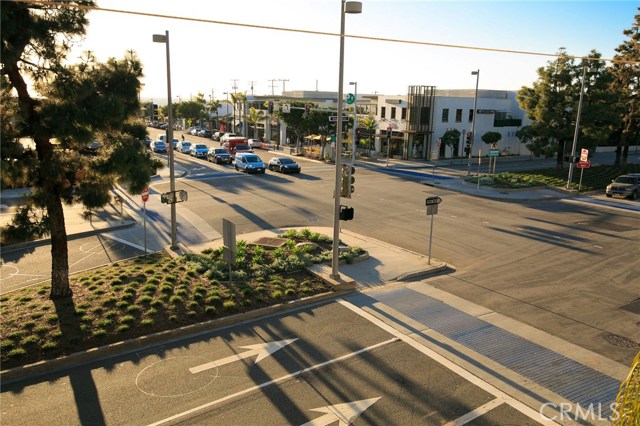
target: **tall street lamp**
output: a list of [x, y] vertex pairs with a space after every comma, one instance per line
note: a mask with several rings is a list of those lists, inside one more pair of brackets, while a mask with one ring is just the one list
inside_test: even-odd
[[475, 127], [477, 111], [477, 106], [478, 88], [480, 71], [479, 69], [471, 72], [471, 75], [476, 75], [476, 85], [475, 89], [473, 109], [472, 116], [471, 131], [470, 129], [471, 135], [471, 146], [469, 147], [467, 176], [470, 176], [470, 171], [472, 155], [472, 151], [474, 143], [475, 137]]
[[355, 165], [356, 140], [357, 129], [357, 82], [350, 82], [349, 85], [354, 85], [354, 117], [352, 137], [352, 164]]
[[[224, 92], [222, 93], [226, 95], [226, 103], [227, 101], [225, 108], [225, 116], [228, 117], [229, 113], [228, 115], [229, 97], [229, 92]], [[225, 132], [230, 132], [230, 126], [226, 126], [225, 130], [227, 131]], [[229, 124], [228, 122], [225, 124]]]
[[173, 129], [173, 121], [172, 104], [171, 87], [170, 64], [170, 55], [169, 32], [167, 29], [165, 35], [153, 34], [153, 42], [164, 43], [166, 47], [167, 77], [168, 115], [167, 140], [169, 147], [170, 189], [171, 195], [170, 199], [171, 211], [171, 249], [175, 250], [178, 248], [177, 243], [176, 209], [176, 201], [174, 165]]
[[341, 160], [342, 134], [343, 96], [343, 80], [344, 58], [344, 39], [345, 17], [345, 13], [356, 14], [361, 13], [362, 9], [362, 3], [358, 1], [349, 1], [341, 0], [341, 19], [340, 38], [339, 61], [339, 79], [337, 120], [336, 131], [335, 170], [334, 207], [333, 235], [332, 252], [332, 270], [331, 277], [336, 280], [340, 279], [338, 267], [339, 261], [339, 229], [340, 200]]
[[[581, 86], [577, 114], [575, 127], [569, 166], [568, 178], [567, 182], [566, 189], [569, 190], [571, 185], [572, 179], [574, 162], [573, 161], [575, 154], [579, 132], [579, 128], [583, 101], [584, 89], [585, 82], [587, 70], [587, 63], [583, 67], [581, 80]], [[593, 69], [589, 69], [589, 72], [596, 71]]]

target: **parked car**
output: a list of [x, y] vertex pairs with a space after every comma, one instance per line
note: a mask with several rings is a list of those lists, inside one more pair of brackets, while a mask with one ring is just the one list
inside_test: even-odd
[[213, 162], [217, 164], [224, 164], [222, 163], [231, 164], [233, 159], [230, 153], [226, 149], [222, 148], [210, 148], [208, 152], [207, 157], [208, 161]]
[[152, 142], [152, 139], [148, 136], [147, 135], [144, 141], [144, 144], [147, 149], [151, 149], [150, 148]]
[[222, 143], [229, 141], [229, 139], [234, 138], [240, 137], [240, 136], [233, 133], [225, 133], [220, 136], [220, 142], [224, 142]]
[[151, 143], [151, 150], [154, 152], [162, 153], [166, 153], [167, 151], [167, 147], [165, 142], [161, 140], [156, 140]]
[[237, 154], [242, 153], [252, 153], [254, 152], [252, 148], [251, 148], [247, 145], [235, 145], [231, 150], [231, 154], [235, 157]]
[[207, 158], [207, 156], [209, 149], [206, 144], [196, 144], [198, 143], [191, 145], [190, 151], [190, 155], [199, 158]]
[[224, 135], [225, 132], [219, 131], [217, 131], [213, 133], [212, 139], [216, 141], [220, 141], [221, 136]]
[[258, 139], [248, 139], [248, 145], [252, 148], [261, 148], [261, 141]]
[[275, 157], [269, 161], [268, 168], [271, 171], [276, 171], [284, 173], [301, 173], [301, 167], [293, 159], [286, 157]]
[[159, 140], [166, 143], [166, 135], [164, 134], [162, 134], [158, 136], [158, 140]]
[[636, 200], [640, 194], [640, 173], [633, 173], [619, 176], [606, 187], [606, 197], [621, 196]]
[[180, 141], [178, 139], [174, 138], [172, 142], [172, 147], [174, 150], [177, 149], [178, 145]]
[[262, 161], [258, 155], [250, 153], [238, 153], [235, 158], [235, 168], [237, 171], [241, 170], [247, 173], [258, 173], [265, 174], [265, 165]]
[[189, 129], [189, 133], [193, 136], [197, 136], [199, 131], [203, 129], [199, 126], [194, 126]]
[[184, 140], [184, 141], [179, 142], [177, 149], [179, 152], [187, 154], [190, 154], [191, 145], [192, 145], [190, 141], [188, 141]]
[[212, 135], [210, 130], [206, 129], [201, 129], [198, 133], [197, 135], [201, 137], [208, 138], [212, 137], [210, 136]]

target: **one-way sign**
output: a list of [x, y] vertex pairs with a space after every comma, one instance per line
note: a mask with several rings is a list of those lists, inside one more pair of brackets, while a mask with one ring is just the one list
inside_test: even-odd
[[441, 197], [437, 196], [433, 196], [435, 197], [427, 197], [426, 200], [426, 206], [432, 205], [436, 205], [441, 203], [442, 201]]
[[[330, 116], [329, 119], [329, 121], [333, 122], [337, 122], [337, 116]], [[344, 115], [342, 117], [342, 121], [350, 121], [350, 118], [348, 116]]]

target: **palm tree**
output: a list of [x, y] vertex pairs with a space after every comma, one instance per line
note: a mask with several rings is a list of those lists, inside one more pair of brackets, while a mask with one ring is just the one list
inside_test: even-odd
[[248, 114], [247, 121], [254, 126], [254, 138], [258, 138], [258, 132], [257, 125], [264, 120], [266, 116], [264, 111], [253, 107], [251, 107]]
[[367, 116], [364, 120], [362, 120], [360, 124], [366, 129], [369, 137], [369, 146], [368, 150], [370, 156], [371, 150], [371, 145], [375, 131], [376, 128], [379, 123], [379, 121], [374, 118], [374, 116], [369, 115], [371, 116]]
[[[241, 106], [246, 102], [247, 98], [246, 93], [242, 92], [238, 93], [232, 93], [231, 95], [231, 99], [233, 106], [233, 117], [232, 121], [234, 129], [232, 130], [237, 132], [235, 128], [236, 106], [236, 105]], [[240, 117], [242, 117], [242, 113], [240, 113]], [[241, 107], [239, 111], [242, 111]]]
[[216, 117], [216, 126], [212, 126], [212, 127], [219, 128], [218, 123], [218, 110], [220, 107], [220, 101], [216, 100], [211, 100], [208, 104], [209, 112], [214, 111], [215, 111]]

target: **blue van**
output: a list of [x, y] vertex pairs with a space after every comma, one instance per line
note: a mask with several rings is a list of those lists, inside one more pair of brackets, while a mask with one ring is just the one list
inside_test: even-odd
[[258, 155], [251, 153], [237, 153], [235, 156], [235, 170], [242, 170], [247, 173], [259, 173], [264, 174], [266, 169], [264, 164]]

